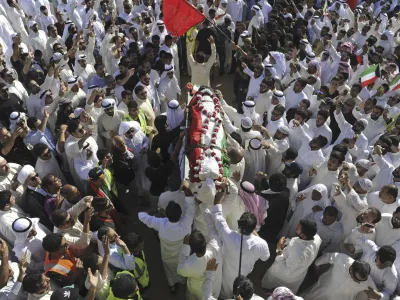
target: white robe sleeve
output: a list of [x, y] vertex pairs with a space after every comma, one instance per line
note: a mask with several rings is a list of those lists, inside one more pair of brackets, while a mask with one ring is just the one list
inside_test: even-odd
[[179, 261], [177, 269], [177, 273], [182, 276], [185, 277], [191, 277], [193, 276], [193, 272], [190, 272], [193, 270], [193, 266], [188, 263], [186, 263], [188, 258], [190, 255], [190, 246], [186, 244], [183, 244], [179, 255]]
[[[213, 257], [216, 258], [218, 254], [221, 250], [222, 244], [222, 242], [215, 227], [215, 226], [211, 213], [207, 207], [204, 211], [204, 219], [207, 225], [209, 242], [207, 244], [207, 248], [211, 250], [213, 253]], [[203, 205], [205, 204], [200, 204]]]
[[213, 282], [215, 278], [215, 272], [213, 271], [206, 271], [204, 276], [203, 289], [203, 300], [217, 300], [212, 296], [212, 292]]
[[344, 255], [346, 254], [336, 253], [328, 253], [323, 255], [317, 259], [316, 258], [315, 265], [318, 266], [325, 264], [332, 264], [336, 262], [340, 256]]
[[368, 204], [367, 201], [362, 200], [356, 192], [355, 192], [353, 188], [347, 195], [346, 198], [347, 203], [356, 210], [360, 212], [368, 208]]
[[191, 231], [191, 226], [193, 222], [195, 209], [194, 201], [194, 197], [185, 197], [185, 207], [184, 212], [179, 222], [179, 224], [186, 229], [189, 234]]
[[159, 218], [152, 216], [151, 216], [144, 212], [140, 212], [138, 215], [139, 220], [147, 226], [156, 230], [159, 231], [161, 227], [165, 222], [165, 219], [167, 218]]

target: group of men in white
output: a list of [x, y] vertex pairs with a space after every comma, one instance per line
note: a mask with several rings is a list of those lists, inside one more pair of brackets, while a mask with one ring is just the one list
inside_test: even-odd
[[[237, 62], [237, 73], [248, 82], [244, 99], [229, 99], [219, 92], [203, 86], [218, 86], [220, 77], [209, 78], [217, 57], [221, 27], [205, 41], [204, 32], [210, 26], [201, 24], [190, 29], [186, 37], [187, 58], [178, 51], [177, 37], [170, 36], [162, 18], [162, 2], [114, 1], [50, 1], [8, 0], [0, 4], [0, 114], [3, 125], [0, 129], [0, 191], [9, 190], [17, 202], [4, 204], [0, 212], [0, 232], [4, 243], [8, 241], [19, 260], [23, 249], [32, 253], [32, 262], [44, 260], [44, 251], [39, 242], [48, 234], [47, 216], [31, 215], [37, 236], [19, 235], [11, 225], [22, 216], [26, 191], [32, 191], [46, 198], [58, 196], [50, 184], [42, 187], [40, 179], [52, 174], [63, 185], [73, 184], [85, 196], [90, 182], [90, 171], [100, 165], [107, 178], [107, 157], [98, 158], [98, 150], [125, 144], [124, 156], [133, 155], [138, 166], [134, 183], [142, 196], [147, 195], [152, 180], [145, 171], [148, 166], [147, 150], [167, 151], [171, 158], [176, 154], [168, 133], [184, 124], [184, 105], [180, 86], [182, 66], [187, 65], [192, 84], [206, 95], [218, 97], [223, 115], [229, 171], [217, 188], [212, 180], [203, 177], [199, 186], [184, 180], [180, 188], [170, 188], [159, 195], [152, 195], [150, 204], [166, 213], [164, 218], [140, 211], [138, 217], [141, 222], [157, 231], [160, 239], [161, 257], [170, 292], [175, 293], [178, 284], [187, 283], [186, 299], [300, 299], [311, 300], [350, 299], [396, 299], [400, 292], [400, 158], [399, 138], [400, 126], [399, 32], [398, 1], [360, 1], [353, 11], [345, 1], [322, 1], [305, 1], [301, 3], [278, 1], [273, 6], [265, 0], [249, 7], [241, 0], [193, 2], [207, 17], [207, 22], [216, 27], [231, 19], [225, 48], [237, 54], [225, 61], [225, 68]], [[271, 19], [283, 22], [292, 38], [282, 39], [279, 48], [263, 56], [254, 49]], [[261, 279], [261, 285], [268, 293], [256, 295], [254, 284], [248, 278], [258, 260], [265, 261], [274, 260]], [[0, 292], [3, 299], [19, 299], [21, 277], [8, 278]], [[298, 47], [294, 47], [293, 34], [296, 22], [307, 23]], [[16, 150], [25, 148], [37, 156], [36, 165], [29, 165]], [[200, 43], [209, 43], [211, 54], [208, 59], [195, 52]], [[308, 272], [319, 275], [318, 281], [312, 285], [304, 281]], [[380, 76], [367, 72], [373, 65], [379, 65]], [[51, 299], [44, 295], [30, 295], [27, 299]], [[95, 299], [112, 299], [98, 293]], [[166, 115], [166, 122], [160, 122], [160, 115]], [[276, 254], [271, 257], [270, 248], [276, 249]], [[179, 157], [185, 157], [183, 145]], [[250, 20], [246, 28], [241, 21]], [[78, 120], [73, 127], [69, 119]], [[151, 287], [157, 289], [157, 281]]]

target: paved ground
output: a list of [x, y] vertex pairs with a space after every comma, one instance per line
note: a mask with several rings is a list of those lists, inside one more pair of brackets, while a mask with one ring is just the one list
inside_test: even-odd
[[[140, 234], [144, 237], [145, 243], [144, 249], [149, 270], [150, 279], [152, 285], [147, 294], [148, 299], [155, 300], [185, 299], [185, 294], [186, 286], [182, 285], [179, 288], [176, 295], [171, 295], [168, 288], [160, 256], [160, 250], [158, 238], [155, 231], [144, 226], [137, 218], [138, 209], [132, 206], [129, 210], [130, 217], [126, 224], [128, 231], [134, 231]], [[256, 291], [258, 295], [266, 299], [267, 299], [266, 292], [260, 286], [261, 279], [267, 269], [272, 263], [275, 257], [275, 251], [276, 245], [269, 244], [271, 257], [267, 262], [258, 261], [253, 271], [249, 276], [256, 287]], [[233, 97], [233, 75], [225, 75], [221, 77], [219, 76], [214, 77], [211, 83], [213, 88], [217, 88], [221, 90], [227, 103], [232, 103]], [[185, 87], [188, 77], [183, 77], [181, 87]], [[307, 284], [314, 281], [313, 279], [307, 280], [306, 279]], [[187, 93], [183, 91], [184, 95]]]

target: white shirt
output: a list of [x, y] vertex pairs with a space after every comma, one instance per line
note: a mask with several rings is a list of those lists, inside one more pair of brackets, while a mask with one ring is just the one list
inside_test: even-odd
[[307, 133], [311, 138], [317, 137], [317, 136], [321, 135], [327, 138], [328, 139], [328, 143], [327, 144], [324, 148], [328, 147], [331, 143], [332, 139], [332, 130], [331, 130], [326, 122], [321, 126], [319, 127], [316, 126], [316, 119], [311, 119], [307, 121], [308, 126]]
[[307, 97], [304, 91], [297, 93], [294, 92], [293, 87], [290, 87], [284, 92], [286, 101], [285, 104], [285, 111], [287, 111], [292, 108], [297, 108], [302, 99], [307, 99]]
[[259, 96], [260, 92], [260, 85], [264, 78], [265, 78], [264, 74], [262, 74], [257, 78], [254, 77], [254, 72], [252, 71], [247, 67], [242, 71], [251, 77], [250, 78], [247, 95], [246, 94], [246, 99], [249, 97], [253, 97], [253, 99], [255, 99]]
[[342, 238], [343, 230], [341, 225], [337, 220], [330, 225], [325, 225], [322, 220], [323, 216], [323, 211], [318, 211], [320, 212], [315, 212], [310, 214], [305, 218], [315, 221], [318, 229], [317, 233], [321, 238], [322, 242], [319, 250], [322, 254], [335, 252], [335, 250], [339, 245]]
[[[212, 211], [214, 222], [220, 237], [223, 243], [224, 258], [223, 265], [223, 277], [221, 296], [226, 298], [231, 297], [233, 290], [233, 282], [238, 273], [238, 264], [240, 252], [239, 252], [241, 240], [241, 235], [237, 232], [231, 230], [227, 224], [222, 211], [222, 205], [218, 204], [213, 207]], [[250, 235], [248, 236], [243, 236], [242, 263], [241, 274], [247, 276], [252, 270], [256, 261], [260, 259], [265, 262], [270, 256], [268, 245], [266, 241], [255, 235]]]
[[392, 214], [397, 208], [400, 204], [400, 198], [397, 198], [394, 203], [388, 204], [384, 203], [380, 198], [379, 195], [380, 191], [375, 191], [377, 192], [368, 193], [367, 199], [369, 207], [370, 208], [376, 208], [382, 213]]
[[399, 240], [400, 240], [400, 228], [393, 228], [392, 221], [391, 223], [392, 217], [392, 216], [393, 215], [384, 213], [381, 217], [381, 221], [376, 224], [376, 244], [380, 247], [384, 246], [385, 245], [392, 245]]

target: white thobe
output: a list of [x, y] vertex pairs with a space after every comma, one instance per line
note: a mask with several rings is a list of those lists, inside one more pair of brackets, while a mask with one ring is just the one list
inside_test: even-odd
[[25, 14], [21, 11], [7, 5], [7, 16], [12, 26], [15, 31], [20, 33], [21, 35], [22, 41], [27, 44], [28, 44], [28, 34], [25, 28], [23, 20], [25, 18]]
[[171, 79], [167, 76], [162, 79], [161, 80], [158, 89], [162, 110], [161, 108], [161, 112], [165, 112], [167, 109], [167, 103], [164, 101], [167, 97], [168, 101], [168, 102], [172, 100], [179, 100], [177, 101], [181, 100], [178, 98], [181, 93], [181, 90], [175, 77]]
[[328, 139], [328, 143], [327, 144], [324, 148], [328, 147], [331, 143], [332, 139], [332, 132], [327, 123], [325, 122], [322, 126], [318, 127], [316, 125], [316, 119], [311, 119], [307, 121], [308, 126], [307, 133], [311, 138], [317, 137], [317, 136], [321, 135], [327, 138]]
[[394, 178], [392, 173], [395, 169], [393, 165], [388, 162], [384, 157], [374, 154], [376, 155], [372, 155], [372, 157], [374, 161], [379, 168], [379, 171], [373, 179], [372, 181], [373, 185], [371, 192], [374, 191], [380, 191], [380, 190], [384, 185], [391, 184], [397, 184], [394, 182]]
[[[346, 121], [341, 111], [338, 115], [335, 110], [334, 115], [335, 119], [341, 132], [334, 144], [339, 144], [344, 138], [348, 138], [352, 139], [356, 135], [352, 128], [352, 125]], [[357, 140], [355, 143], [358, 149], [363, 150], [367, 148], [368, 144], [368, 140], [362, 131], [358, 136]]]
[[244, 4], [242, 0], [234, 0], [228, 2], [228, 12], [232, 19], [232, 22], [236, 24], [236, 22], [242, 22], [242, 20], [243, 8]]
[[250, 68], [246, 68], [242, 71], [247, 74], [250, 78], [247, 95], [246, 94], [246, 99], [248, 99], [248, 97], [253, 97], [253, 101], [254, 100], [259, 96], [260, 92], [260, 85], [263, 80], [266, 77], [262, 74], [257, 78], [254, 77], [254, 72], [249, 69]]
[[158, 205], [159, 208], [164, 210], [165, 211], [167, 206], [169, 202], [173, 201], [179, 204], [183, 212], [184, 208], [185, 196], [183, 192], [180, 189], [176, 191], [166, 191], [164, 192], [159, 196]]
[[384, 132], [386, 124], [385, 123], [382, 116], [377, 119], [376, 121], [371, 119], [369, 114], [366, 119], [368, 122], [368, 124], [363, 133], [368, 140], [369, 141], [373, 141], [377, 136], [382, 134]]
[[288, 245], [283, 250], [281, 255], [277, 255], [273, 264], [267, 271], [262, 279], [261, 283], [263, 288], [272, 289], [281, 286], [288, 287], [293, 293], [297, 293], [297, 292], [307, 273], [308, 268], [317, 256], [322, 241], [317, 233], [312, 240], [303, 240], [297, 237], [288, 240]]
[[[218, 204], [213, 207], [212, 212], [215, 225], [223, 244], [223, 252], [222, 283], [221, 297], [227, 299], [233, 296], [233, 283], [238, 274], [238, 270], [240, 251], [241, 235], [237, 232], [231, 230], [226, 222], [225, 218], [223, 216], [222, 205]], [[252, 234], [247, 236], [243, 235], [243, 241], [241, 275], [247, 276], [252, 270], [256, 261], [260, 259], [265, 262], [271, 256], [266, 241]]]
[[21, 196], [23, 195], [24, 191], [24, 189], [22, 185], [18, 184], [18, 186], [16, 190], [15, 191], [11, 189], [11, 185], [19, 172], [21, 170], [22, 166], [18, 164], [12, 163], [8, 163], [9, 168], [10, 168], [7, 174], [3, 175], [0, 176], [0, 191], [2, 191], [9, 190], [11, 193], [15, 198], [17, 204], [20, 205]]
[[213, 286], [213, 296], [218, 298], [221, 289], [222, 271], [222, 244], [215, 227], [210, 211], [206, 209], [203, 216], [208, 228], [208, 240], [205, 254], [201, 257], [199, 257], [194, 253], [190, 255], [191, 250], [189, 245], [183, 244], [179, 258], [179, 263], [177, 271], [179, 275], [188, 278], [187, 285], [187, 299], [192, 300], [202, 300], [203, 292], [202, 287], [204, 279], [204, 274], [206, 271], [207, 262], [212, 258], [216, 259], [219, 266], [217, 270]]
[[13, 276], [9, 278], [8, 279], [5, 286], [0, 289], [0, 299], [3, 300], [22, 300], [26, 299], [26, 296], [22, 289], [22, 282], [17, 281], [19, 274], [19, 267], [17, 262], [14, 262], [8, 261], [9, 267], [13, 272]]
[[381, 221], [376, 224], [376, 244], [380, 247], [384, 246], [385, 245], [392, 245], [399, 240], [400, 240], [400, 228], [394, 228], [392, 224], [392, 214], [388, 214], [384, 213], [381, 216]]
[[343, 234], [342, 241], [346, 238], [357, 225], [356, 217], [364, 210], [368, 208], [368, 204], [364, 196], [362, 199], [353, 189], [346, 195], [343, 191], [337, 196], [333, 196], [333, 199], [335, 202], [342, 215], [340, 222], [343, 228]]
[[169, 222], [167, 218], [159, 218], [151, 216], [141, 211], [138, 216], [140, 221], [149, 227], [157, 230], [160, 239], [161, 253], [161, 257], [169, 286], [173, 286], [176, 282], [182, 282], [177, 273], [177, 269], [179, 260], [179, 256], [183, 243], [184, 237], [191, 232], [191, 226], [193, 222], [194, 212], [194, 197], [185, 197], [185, 209], [179, 221], [175, 223]]
[[245, 149], [247, 149], [248, 145], [250, 140], [257, 137], [262, 138], [262, 134], [258, 131], [253, 130], [251, 129], [250, 131], [246, 132], [242, 131], [244, 130], [239, 130], [238, 132], [240, 135], [242, 139], [242, 144], [241, 146]]
[[49, 53], [48, 55], [46, 46], [48, 38], [46, 34], [43, 30], [38, 30], [37, 34], [32, 31], [29, 35], [29, 42], [33, 49], [42, 51], [43, 57], [43, 58], [47, 64], [49, 61]]
[[285, 109], [286, 113], [289, 109], [293, 108], [297, 108], [302, 99], [307, 99], [307, 97], [304, 91], [297, 93], [294, 92], [293, 87], [289, 87], [284, 93], [286, 102], [285, 103]]
[[266, 140], [266, 143], [271, 147], [266, 151], [267, 157], [266, 170], [267, 174], [281, 173], [282, 172], [284, 168], [284, 164], [282, 161], [282, 155], [289, 147], [289, 142], [287, 138], [286, 138], [282, 140], [276, 140], [270, 139]]
[[382, 213], [392, 214], [400, 205], [400, 198], [397, 198], [393, 203], [389, 204], [384, 203], [380, 198], [379, 195], [379, 191], [375, 191], [377, 192], [368, 193], [367, 199], [369, 208], [376, 208]]
[[61, 180], [63, 184], [66, 184], [67, 182], [62, 172], [56, 159], [52, 156], [51, 159], [47, 160], [43, 160], [39, 157], [36, 162], [35, 169], [35, 171], [39, 174], [40, 178], [44, 178], [45, 176], [50, 174], [53, 175]]
[[360, 260], [367, 262], [371, 268], [370, 277], [374, 282], [377, 288], [380, 292], [381, 296], [380, 300], [389, 300], [391, 296], [395, 291], [398, 283], [398, 278], [396, 269], [394, 265], [390, 267], [386, 267], [383, 269], [379, 269], [376, 264], [376, 257], [379, 247], [373, 242], [363, 237], [356, 242], [362, 249], [363, 254]]
[[266, 169], [266, 153], [264, 149], [262, 148], [255, 150], [249, 148], [247, 149], [246, 149], [244, 154], [245, 162], [245, 171], [243, 176], [243, 180], [248, 181], [252, 183], [254, 183], [256, 174], [260, 171], [265, 173]]
[[363, 292], [364, 290], [368, 290], [368, 286], [374, 289], [375, 285], [371, 278], [363, 282], [355, 282], [352, 277], [349, 270], [354, 261], [355, 260], [345, 254], [337, 253], [327, 253], [320, 257], [315, 261], [315, 265], [318, 266], [326, 264], [330, 264], [332, 265], [330, 269], [319, 277], [318, 282], [301, 294], [304, 300], [335, 300], [339, 299], [344, 300], [354, 300], [359, 292]]
[[332, 186], [333, 183], [337, 183], [338, 181], [339, 169], [335, 171], [330, 171], [328, 168], [328, 161], [324, 161], [320, 166], [316, 168], [317, 174], [318, 175], [313, 176], [310, 185], [309, 183], [309, 187], [320, 183], [324, 184], [327, 188], [328, 189], [328, 193], [330, 194]]
[[[222, 102], [221, 100], [222, 107], [224, 111], [228, 116], [236, 127], [240, 127], [241, 123], [241, 120], [246, 117], [246, 116], [247, 115], [238, 113], [236, 109], [233, 107], [229, 105], [223, 100]], [[253, 117], [250, 117], [256, 126], [257, 125], [262, 125], [263, 121], [263, 117], [260, 115], [256, 113], [254, 113]]]
[[317, 225], [317, 232], [320, 237], [322, 241], [319, 251], [322, 254], [335, 252], [336, 249], [339, 245], [342, 238], [343, 230], [341, 225], [338, 221], [334, 221], [331, 225], [325, 225], [322, 220], [323, 218], [323, 211], [321, 211], [312, 213], [305, 218], [314, 221]]
[[114, 112], [114, 116], [110, 116], [105, 113], [102, 114], [98, 119], [97, 126], [98, 124], [98, 133], [103, 139], [104, 144], [107, 148], [112, 146], [112, 139], [109, 133], [112, 129], [116, 135], [117, 134], [121, 123], [125, 114], [121, 111], [115, 110]]
[[17, 95], [23, 102], [23, 105], [26, 109], [27, 103], [27, 101], [29, 97], [28, 93], [22, 83], [18, 80], [14, 80], [12, 84], [7, 84], [10, 93], [13, 93]]
[[86, 103], [86, 94], [83, 90], [79, 88], [78, 92], [75, 92], [77, 93], [71, 91], [64, 97], [67, 99], [71, 100], [73, 108], [77, 108], [78, 106], [82, 106], [83, 103]]
[[[374, 242], [375, 242], [376, 238], [376, 232], [375, 228], [371, 228], [369, 233], [362, 233], [360, 232], [362, 224], [352, 230], [350, 234], [347, 236], [338, 249], [338, 253], [339, 252], [346, 254], [355, 259], [359, 257], [362, 252], [362, 248], [358, 245], [357, 241], [363, 238], [370, 240]], [[347, 244], [352, 244], [355, 248], [355, 252], [353, 253], [349, 252], [344, 246]]]
[[[293, 122], [295, 120], [291, 120], [288, 125], [289, 131], [289, 137], [290, 147], [295, 149], [298, 150], [299, 150], [303, 143], [304, 136], [301, 134], [296, 134], [299, 130], [298, 130], [296, 126], [295, 128]], [[302, 130], [301, 129], [300, 131], [304, 130], [306, 132], [310, 131], [309, 130], [309, 127], [307, 123], [303, 123], [305, 124], [298, 126], [298, 127], [302, 127]], [[309, 139], [307, 138], [306, 138], [307, 140]]]
[[84, 69], [78, 64], [76, 64], [74, 72], [74, 75], [82, 78], [84, 82], [84, 86], [88, 86], [91, 80], [96, 74], [96, 72], [94, 68], [91, 64], [87, 64], [85, 68]]
[[191, 67], [192, 72], [191, 81], [193, 85], [202, 86], [200, 85], [210, 86], [210, 71], [216, 59], [216, 48], [215, 44], [211, 44], [211, 50], [212, 52], [210, 57], [207, 62], [203, 63], [200, 63], [196, 62], [190, 50], [190, 48], [187, 48], [187, 58], [189, 63]]
[[255, 107], [255, 111], [262, 116], [263, 116], [265, 112], [267, 112], [271, 104], [271, 100], [273, 93], [273, 91], [271, 90], [264, 93], [259, 93], [258, 97], [256, 98], [255, 99], [256, 106]]

